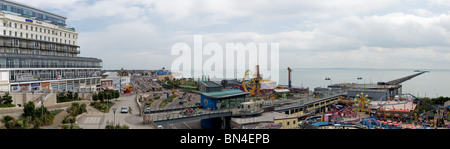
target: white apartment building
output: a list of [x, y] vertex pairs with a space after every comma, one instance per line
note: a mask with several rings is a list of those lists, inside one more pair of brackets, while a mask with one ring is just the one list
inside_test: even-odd
[[0, 0], [0, 92], [16, 92], [49, 91], [49, 90], [58, 91], [89, 92], [99, 90], [100, 86], [102, 63], [101, 59], [85, 57], [79, 57], [80, 52], [80, 48], [77, 44], [78, 34], [74, 28], [66, 28], [65, 17], [15, 2], [4, 0]]

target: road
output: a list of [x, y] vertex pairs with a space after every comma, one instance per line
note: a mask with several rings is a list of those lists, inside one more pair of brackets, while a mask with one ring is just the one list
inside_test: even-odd
[[[121, 95], [121, 97], [117, 99], [117, 101], [113, 100], [114, 104], [109, 113], [103, 113], [89, 106], [88, 113], [79, 118], [77, 122], [80, 128], [87, 129], [104, 129], [108, 123], [114, 123], [122, 125], [127, 125], [131, 129], [153, 129], [148, 125], [144, 125], [143, 119], [139, 114], [139, 110], [137, 104], [135, 100], [135, 95]], [[121, 113], [121, 107], [131, 107], [132, 111], [132, 114], [128, 113]], [[117, 109], [114, 115], [113, 108]]]

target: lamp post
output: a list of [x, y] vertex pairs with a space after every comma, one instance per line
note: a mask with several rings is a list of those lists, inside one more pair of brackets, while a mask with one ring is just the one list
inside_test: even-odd
[[113, 110], [114, 116], [114, 125], [112, 126], [115, 126], [115, 116], [116, 108], [111, 109]]

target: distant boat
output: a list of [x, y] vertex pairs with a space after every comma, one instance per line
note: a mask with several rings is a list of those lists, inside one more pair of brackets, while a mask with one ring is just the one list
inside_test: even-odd
[[326, 77], [325, 80], [332, 80], [328, 77]]
[[357, 77], [358, 80], [361, 80], [363, 78], [361, 77]]
[[422, 72], [419, 70], [414, 70], [414, 72]]

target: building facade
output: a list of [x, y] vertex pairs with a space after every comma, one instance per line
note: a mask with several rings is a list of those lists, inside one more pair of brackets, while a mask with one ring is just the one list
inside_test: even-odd
[[0, 92], [20, 92], [43, 91], [60, 91], [89, 92], [99, 90], [100, 86], [102, 63], [101, 59], [85, 57], [80, 57], [80, 46], [77, 45], [78, 34], [74, 28], [66, 28], [65, 17], [15, 2], [4, 0], [0, 0]]

